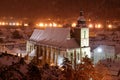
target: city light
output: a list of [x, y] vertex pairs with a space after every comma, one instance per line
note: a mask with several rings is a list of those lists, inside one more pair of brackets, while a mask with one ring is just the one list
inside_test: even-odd
[[62, 27], [61, 23], [60, 25], [59, 23], [58, 27]]
[[36, 24], [36, 26], [43, 27], [59, 27], [59, 25], [58, 24], [53, 22], [54, 23], [44, 23], [40, 22], [42, 23]]
[[98, 47], [100, 48], [97, 48], [97, 50], [100, 54], [102, 52], [102, 48]]
[[17, 21], [16, 25], [19, 26], [20, 25]]
[[5, 25], [5, 22], [2, 22], [2, 25]]
[[49, 26], [52, 27], [52, 23], [50, 23]]
[[88, 25], [89, 28], [93, 28], [93, 25], [91, 24]]
[[29, 26], [26, 22], [24, 25], [25, 26]]
[[43, 27], [45, 25], [42, 23], [37, 24], [41, 27]]
[[112, 25], [110, 24], [109, 23], [108, 28], [112, 28]]
[[[22, 24], [18, 22], [2, 22], [4, 21], [0, 22], [0, 26], [21, 26]], [[29, 26], [27, 24], [24, 25]]]
[[55, 23], [53, 23], [53, 27], [57, 27], [57, 24]]
[[97, 28], [101, 28], [101, 24], [99, 24], [98, 23]]
[[9, 25], [12, 26], [12, 23], [10, 21]]
[[49, 26], [47, 25], [49, 24], [45, 24], [45, 27]]
[[16, 24], [17, 23], [13, 22], [12, 25], [15, 26]]
[[72, 27], [75, 27], [76, 25], [76, 23], [72, 23]]

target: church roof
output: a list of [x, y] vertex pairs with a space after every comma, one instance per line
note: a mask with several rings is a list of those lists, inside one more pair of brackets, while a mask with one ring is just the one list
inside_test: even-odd
[[36, 29], [34, 30], [32, 36], [31, 34], [30, 40], [34, 41], [41, 45], [48, 45], [61, 48], [64, 49], [65, 49], [79, 48], [79, 46], [75, 40], [75, 39], [70, 38], [70, 28], [47, 28], [44, 30], [40, 30]]

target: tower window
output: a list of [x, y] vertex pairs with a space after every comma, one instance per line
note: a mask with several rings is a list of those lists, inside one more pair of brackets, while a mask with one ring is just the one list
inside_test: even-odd
[[86, 36], [86, 31], [84, 31], [84, 39]]

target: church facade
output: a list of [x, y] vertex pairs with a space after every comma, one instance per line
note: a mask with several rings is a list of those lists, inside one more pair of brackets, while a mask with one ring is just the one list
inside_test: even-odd
[[84, 17], [82, 12], [80, 12], [80, 15], [78, 19], [76, 27], [71, 29], [72, 28], [46, 28], [45, 30], [41, 30], [35, 29], [32, 34], [30, 38], [27, 42], [27, 46], [26, 44], [28, 56], [31, 58], [29, 59], [34, 59], [34, 61], [38, 64], [42, 65], [46, 63], [50, 64], [51, 65], [61, 65], [64, 57], [68, 58], [71, 62], [74, 65], [79, 64], [83, 57], [87, 56], [86, 55], [90, 58], [91, 57], [89, 43], [89, 28], [86, 27], [86, 25]]

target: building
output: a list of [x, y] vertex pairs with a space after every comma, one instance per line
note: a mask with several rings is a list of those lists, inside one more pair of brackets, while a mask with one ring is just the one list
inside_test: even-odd
[[57, 65], [61, 65], [63, 58], [66, 57], [71, 61], [74, 66], [79, 63], [80, 63], [81, 59], [87, 55], [89, 56], [87, 57], [91, 57], [89, 43], [89, 30], [86, 26], [85, 20], [83, 14], [82, 10], [78, 19], [77, 25], [76, 27], [72, 29], [68, 28], [46, 28], [45, 30], [41, 30], [35, 29], [29, 40], [27, 42], [27, 52], [30, 57], [30, 59], [34, 59], [35, 62], [40, 64], [42, 65], [47, 62], [47, 63]]
[[94, 62], [95, 64], [101, 60], [108, 59], [114, 60], [115, 56], [115, 47], [113, 46], [101, 45], [99, 46], [93, 50]]

